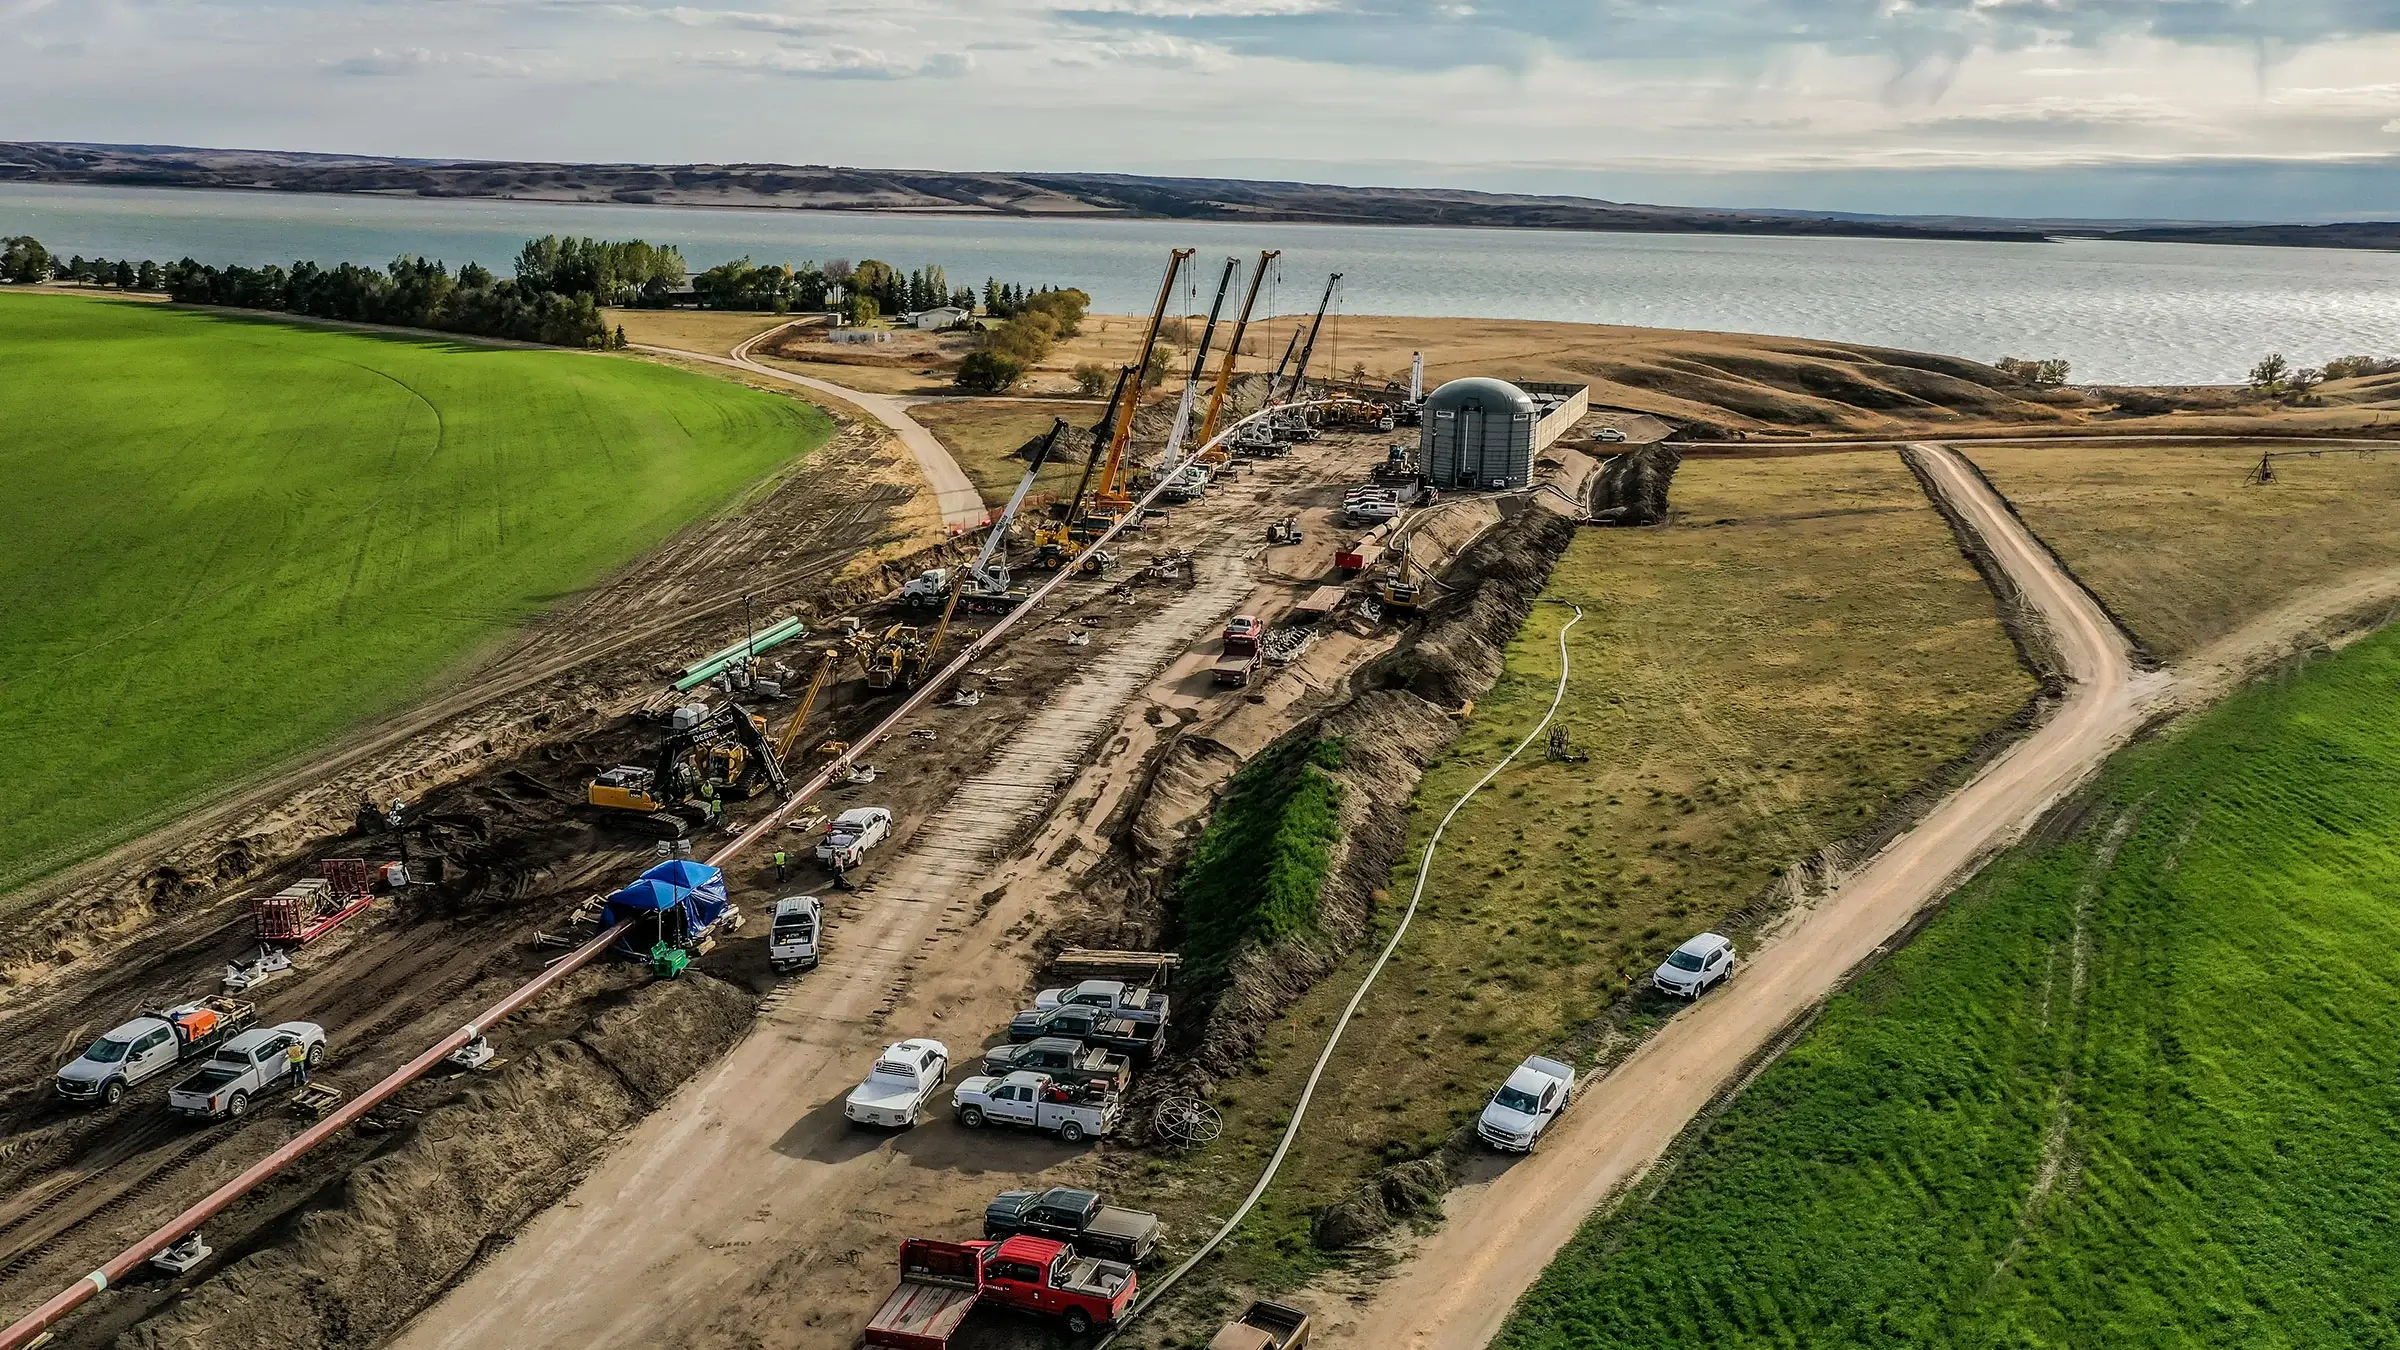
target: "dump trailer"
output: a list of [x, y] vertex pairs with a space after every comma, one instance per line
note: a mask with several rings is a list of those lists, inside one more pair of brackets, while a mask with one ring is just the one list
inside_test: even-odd
[[863, 1337], [864, 1344], [894, 1350], [944, 1350], [982, 1294], [984, 1264], [995, 1243], [956, 1243], [911, 1238], [900, 1246], [900, 1282], [871, 1319]]

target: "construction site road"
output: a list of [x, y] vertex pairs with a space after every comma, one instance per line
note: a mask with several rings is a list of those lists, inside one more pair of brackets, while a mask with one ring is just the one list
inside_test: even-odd
[[1789, 916], [1760, 946], [1736, 980], [1676, 1017], [1612, 1070], [1577, 1088], [1577, 1107], [1545, 1136], [1541, 1150], [1450, 1196], [1445, 1221], [1355, 1315], [1335, 1308], [1322, 1343], [1392, 1350], [1478, 1350], [1496, 1335], [1516, 1301], [1591, 1214], [1641, 1177], [1694, 1118], [1838, 986], [1993, 852], [2016, 839], [2137, 731], [2170, 681], [2165, 674], [2136, 672], [2129, 641], [1966, 462], [1945, 447], [1915, 447], [1932, 484], [1982, 540], [2044, 623], [2069, 680], [2063, 699], [2049, 717], [1837, 886]]
[[913, 457], [934, 493], [946, 527], [954, 531], [978, 529], [989, 521], [991, 513], [976, 487], [932, 432], [912, 417], [906, 409], [912, 400], [863, 391], [764, 365], [749, 358], [752, 347], [781, 329], [770, 329], [747, 340], [721, 356], [680, 348], [634, 345], [635, 350], [723, 365], [825, 394], [854, 406], [888, 428]]

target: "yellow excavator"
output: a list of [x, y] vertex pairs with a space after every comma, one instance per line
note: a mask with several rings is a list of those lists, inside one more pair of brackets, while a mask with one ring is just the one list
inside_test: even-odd
[[654, 761], [648, 765], [619, 765], [596, 776], [587, 786], [587, 803], [603, 820], [666, 838], [680, 838], [720, 817], [723, 800], [749, 798], [766, 785], [781, 793], [789, 787], [779, 753], [766, 736], [766, 719], [729, 702], [711, 711], [696, 705], [674, 710]]
[[788, 766], [791, 754], [799, 735], [805, 726], [821, 693], [841, 655], [842, 648], [834, 645], [826, 650], [797, 710], [775, 741], [774, 747], [778, 760]]
[[1424, 601], [1423, 586], [1411, 552], [1411, 540], [1404, 535], [1393, 539], [1389, 549], [1398, 553], [1398, 561], [1379, 576], [1375, 586], [1376, 597], [1387, 615], [1400, 616], [1412, 615], [1421, 611]]

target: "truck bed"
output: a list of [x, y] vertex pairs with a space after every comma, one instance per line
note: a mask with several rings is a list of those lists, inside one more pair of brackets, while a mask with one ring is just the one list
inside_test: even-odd
[[909, 1281], [896, 1288], [872, 1318], [863, 1337], [866, 1344], [897, 1350], [943, 1350], [979, 1299], [976, 1289], [942, 1284]]

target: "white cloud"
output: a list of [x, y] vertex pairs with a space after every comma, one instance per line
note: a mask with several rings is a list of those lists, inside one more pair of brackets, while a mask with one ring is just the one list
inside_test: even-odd
[[523, 63], [473, 52], [435, 52], [419, 46], [389, 52], [377, 47], [364, 54], [319, 62], [320, 68], [332, 74], [351, 76], [395, 76], [411, 74], [440, 66], [452, 66], [476, 75], [514, 77], [531, 75], [531, 67]]
[[968, 75], [975, 65], [972, 56], [963, 52], [939, 52], [916, 58], [838, 43], [819, 49], [780, 48], [766, 52], [738, 50], [685, 54], [686, 63], [718, 69], [803, 78], [892, 81], [921, 77], [953, 79]]
[[1143, 66], [1168, 69], [1221, 71], [1231, 67], [1226, 53], [1212, 45], [1155, 33], [1110, 41], [1084, 42], [1063, 48], [1053, 58], [1058, 65], [1091, 68], [1114, 65]]
[[2336, 87], [2316, 87], [2288, 89], [2271, 96], [2268, 102], [2281, 106], [2340, 111], [2376, 111], [2400, 107], [2400, 82]]
[[2400, 118], [2396, 118], [2391, 121], [2384, 123], [2380, 129], [2383, 133], [2400, 135]]

